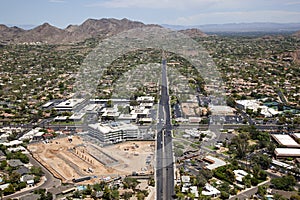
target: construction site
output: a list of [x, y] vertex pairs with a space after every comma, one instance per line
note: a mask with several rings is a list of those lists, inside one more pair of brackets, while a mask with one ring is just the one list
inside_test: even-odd
[[41, 163], [45, 167], [56, 177], [62, 180], [63, 183], [77, 182], [89, 184], [98, 182], [104, 180], [108, 181], [121, 176], [130, 175], [134, 173], [141, 174], [153, 174], [154, 168], [154, 159], [155, 141], [130, 141], [113, 145], [102, 147], [92, 143], [84, 141], [78, 136], [66, 137], [32, 144], [28, 145], [28, 150], [32, 153], [33, 157]]

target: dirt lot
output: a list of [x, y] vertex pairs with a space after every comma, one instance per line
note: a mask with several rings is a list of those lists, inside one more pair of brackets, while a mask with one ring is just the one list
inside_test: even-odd
[[186, 116], [199, 116], [201, 113], [201, 109], [199, 107], [198, 103], [182, 103], [181, 105], [183, 113]]
[[148, 173], [153, 171], [154, 155], [154, 142], [149, 141], [135, 142], [127, 142], [102, 148], [90, 143], [83, 142], [78, 136], [74, 136], [71, 143], [67, 138], [63, 138], [52, 140], [48, 143], [37, 143], [29, 145], [28, 148], [32, 153], [34, 157], [38, 160], [53, 173], [56, 177], [60, 178], [63, 182], [71, 182], [73, 178], [77, 178], [85, 176], [97, 176], [98, 178], [111, 177], [115, 177], [121, 175], [125, 175], [132, 174], [132, 172]]
[[130, 172], [147, 173], [153, 172], [154, 162], [154, 151], [155, 149], [154, 142], [145, 141], [139, 142], [134, 141], [136, 142], [127, 142], [107, 147], [102, 149], [104, 152], [118, 160], [119, 160], [119, 164], [114, 167], [113, 168], [119, 171], [126, 173]]

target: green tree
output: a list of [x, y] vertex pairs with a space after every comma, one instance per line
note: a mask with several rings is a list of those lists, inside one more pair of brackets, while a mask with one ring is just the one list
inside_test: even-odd
[[300, 200], [300, 195], [292, 195], [290, 198], [290, 200]]
[[258, 186], [258, 189], [257, 194], [261, 196], [262, 197], [264, 197], [267, 193], [267, 188], [264, 186]]
[[232, 195], [236, 195], [238, 191], [237, 188], [233, 187], [235, 188], [230, 189], [230, 192], [228, 192]]
[[2, 152], [6, 152], [7, 148], [5, 145], [1, 144], [0, 145], [0, 149]]
[[197, 182], [194, 184], [200, 187], [204, 187], [207, 182], [207, 180], [202, 174], [198, 174], [200, 175], [197, 175], [195, 181]]
[[154, 188], [155, 184], [155, 181], [152, 177], [148, 182], [149, 187], [150, 186], [153, 186]]
[[72, 196], [75, 198], [80, 198], [81, 194], [80, 191], [76, 190], [73, 194]]
[[111, 192], [111, 196], [113, 200], [117, 200], [120, 199], [119, 191], [117, 189], [113, 189]]
[[144, 193], [140, 192], [138, 192], [136, 196], [138, 200], [144, 200], [145, 198], [145, 197]]
[[133, 178], [126, 177], [123, 181], [124, 187], [125, 189], [130, 188], [134, 190], [135, 190], [136, 187], [139, 183], [137, 179]]
[[106, 185], [103, 192], [103, 194], [102, 198], [106, 200], [111, 200], [112, 197], [111, 192], [111, 191]]
[[221, 183], [218, 187], [219, 190], [222, 191], [229, 191], [230, 189], [230, 184], [229, 183], [225, 181], [226, 182]]
[[203, 175], [207, 181], [208, 180], [211, 179], [213, 177], [213, 173], [209, 170], [207, 169], [203, 169], [203, 168], [199, 170], [199, 174]]
[[256, 186], [257, 186], [259, 182], [257, 178], [253, 177], [249, 180], [251, 180], [251, 185]]
[[41, 176], [45, 173], [43, 172], [41, 167], [32, 166], [30, 169], [31, 174], [38, 176]]
[[259, 179], [264, 181], [267, 180], [267, 172], [264, 170], [260, 170], [258, 176]]
[[235, 151], [237, 157], [240, 158], [244, 158], [246, 155], [248, 151], [249, 145], [249, 141], [248, 143], [249, 138], [248, 134], [243, 132], [233, 138], [232, 141], [232, 145], [236, 148]]
[[293, 176], [289, 175], [285, 176], [279, 178], [275, 178], [271, 180], [271, 182], [272, 186], [276, 189], [289, 191], [293, 190], [294, 185], [295, 187], [296, 182], [295, 178]]
[[260, 170], [260, 168], [256, 163], [252, 168], [252, 173], [254, 177], [258, 178]]
[[242, 178], [243, 184], [244, 184], [246, 188], [250, 188], [251, 186], [251, 177], [249, 174], [247, 175], [246, 176]]
[[86, 188], [82, 193], [85, 195], [91, 195], [92, 191], [92, 187], [88, 184]]
[[266, 170], [267, 169], [268, 169], [271, 163], [271, 159], [266, 155], [262, 154], [258, 154], [256, 155], [252, 158], [252, 162], [258, 164], [261, 168]]
[[107, 107], [112, 107], [113, 106], [112, 101], [113, 100], [108, 100], [106, 104]]
[[221, 191], [221, 193], [220, 198], [223, 199], [228, 199], [230, 195], [228, 195], [230, 194], [224, 191]]
[[176, 196], [178, 200], [184, 200], [185, 199], [185, 195], [181, 192], [178, 192], [177, 194], [176, 192]]
[[276, 149], [276, 145], [275, 144], [270, 142], [268, 146], [267, 147], [268, 152], [273, 154], [274, 150]]
[[8, 161], [5, 160], [1, 161], [0, 166], [0, 170], [4, 170], [7, 166], [7, 162]]
[[34, 176], [34, 182], [36, 183], [40, 182], [41, 177], [39, 176]]
[[233, 171], [231, 171], [233, 170], [229, 168], [227, 169], [226, 169], [225, 173], [228, 179], [232, 182], [236, 181], [235, 180], [235, 175]]
[[269, 133], [265, 132], [259, 132], [256, 138], [259, 142], [259, 147], [262, 148], [268, 147], [270, 143], [270, 137]]
[[18, 183], [20, 180], [21, 175], [18, 173], [14, 171], [15, 172], [12, 172], [9, 176], [9, 181], [12, 183]]
[[104, 181], [99, 182], [101, 183], [97, 183], [93, 185], [93, 189], [96, 191], [102, 191], [104, 188], [106, 184]]
[[9, 186], [3, 190], [3, 194], [6, 195], [7, 195], [11, 194], [15, 192], [15, 189], [12, 184], [9, 184]]
[[132, 196], [132, 192], [128, 192], [126, 190], [123, 195], [124, 200], [129, 200]]
[[235, 102], [234, 98], [230, 97], [229, 96], [226, 100], [227, 105], [234, 108], [236, 106], [236, 102]]
[[130, 106], [138, 106], [140, 104], [135, 100], [130, 100]]
[[189, 191], [187, 195], [188, 199], [193, 200], [195, 199], [195, 194], [194, 194], [190, 192]]
[[28, 185], [24, 182], [19, 182], [21, 183], [17, 184], [16, 190], [18, 190], [18, 191], [26, 187]]
[[278, 195], [277, 193], [273, 195], [273, 199], [276, 200], [288, 200], [288, 199], [279, 194]]

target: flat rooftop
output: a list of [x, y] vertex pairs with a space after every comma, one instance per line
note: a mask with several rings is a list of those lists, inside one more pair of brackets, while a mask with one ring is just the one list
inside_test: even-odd
[[80, 120], [84, 117], [85, 113], [75, 113], [68, 119], [73, 120]]
[[215, 115], [234, 115], [234, 109], [228, 106], [220, 106], [212, 105], [211, 107], [210, 105], [211, 112]]
[[279, 144], [287, 147], [296, 148], [300, 148], [300, 146], [290, 135], [278, 134], [271, 134], [272, 138]]
[[274, 152], [277, 157], [300, 157], [300, 149], [292, 148], [276, 148]]
[[72, 108], [81, 103], [85, 100], [83, 99], [71, 99], [67, 100], [63, 102], [62, 102], [55, 107], [57, 108]]
[[90, 127], [103, 133], [104, 134], [110, 133], [111, 132], [115, 132], [123, 130], [123, 131], [138, 130], [138, 127], [136, 125], [123, 123], [119, 122], [118, 123], [102, 124], [101, 123], [89, 124], [89, 128]]
[[290, 165], [283, 162], [277, 161], [279, 160], [272, 159], [272, 164], [282, 167], [289, 169], [292, 169], [294, 167]]
[[222, 166], [226, 165], [226, 162], [220, 159], [210, 156], [206, 156], [205, 158], [209, 160], [213, 161], [213, 163], [209, 165], [206, 166], [207, 169], [212, 170]]
[[153, 102], [155, 98], [151, 96], [139, 96], [141, 97], [137, 97], [137, 100], [138, 102], [143, 101], [148, 101], [151, 102], [149, 101]]
[[41, 106], [44, 108], [46, 108], [52, 105], [53, 104], [55, 103], [53, 102], [48, 102], [43, 105]]
[[242, 105], [246, 107], [258, 107], [259, 106], [259, 102], [256, 100], [237, 100], [236, 103]]

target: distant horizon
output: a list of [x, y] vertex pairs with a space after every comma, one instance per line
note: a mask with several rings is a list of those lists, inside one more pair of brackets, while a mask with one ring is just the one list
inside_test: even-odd
[[[171, 24], [157, 24], [155, 25], [168, 26], [189, 27], [205, 26], [216, 25], [214, 26], [223, 25], [233, 25], [252, 24], [271, 24], [286, 25], [299, 24], [300, 26], [300, 21], [298, 22], [283, 22], [285, 23], [277, 22], [239, 22], [223, 23], [219, 23], [201, 24], [191, 25]], [[80, 25], [89, 19], [99, 20], [104, 19], [114, 19], [121, 20], [125, 18], [120, 19], [116, 18], [108, 18], [105, 17], [101, 18], [88, 18], [83, 21], [83, 22], [76, 24], [77, 23], [68, 24], [64, 27], [60, 27], [47, 21], [45, 21], [39, 24], [6, 24], [4, 23], [2, 24], [8, 27], [17, 27], [21, 28], [25, 30], [29, 30], [44, 24], [47, 23], [58, 28], [63, 29], [64, 29], [71, 25]], [[146, 23], [142, 21], [138, 20], [134, 20], [126, 18], [127, 19], [131, 21], [135, 21], [140, 22], [146, 24], [154, 24], [156, 23]]]
[[221, 0], [28, 0], [24, 1], [14, 0], [3, 0], [1, 3], [0, 24], [25, 25], [39, 25], [47, 22], [52, 25], [61, 28], [65, 28], [71, 24], [80, 24], [89, 18], [97, 19], [106, 18], [112, 18], [119, 19], [126, 18], [135, 21], [139, 21], [148, 24], [157, 24], [186, 25], [190, 26], [212, 24], [249, 23], [254, 23], [258, 22], [263, 23], [299, 23], [300, 15], [300, 0], [288, 0], [284, 1], [280, 0]]

